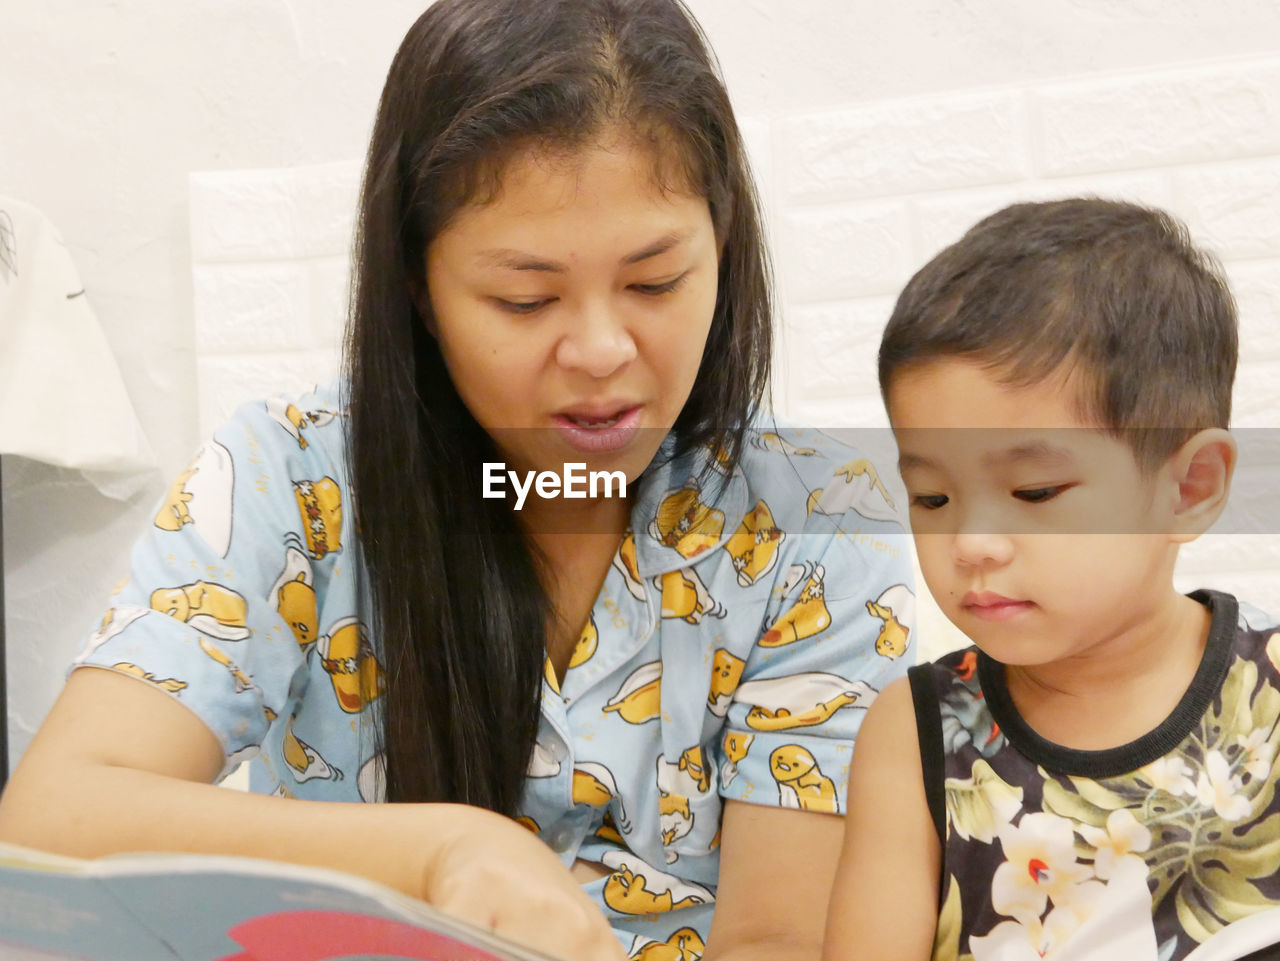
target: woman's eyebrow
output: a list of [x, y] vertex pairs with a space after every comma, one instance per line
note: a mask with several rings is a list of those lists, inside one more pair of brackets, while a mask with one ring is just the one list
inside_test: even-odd
[[[569, 269], [566, 265], [558, 261], [541, 258], [529, 253], [509, 248], [497, 248], [480, 252], [476, 257], [484, 266], [521, 271], [532, 271], [562, 273]], [[623, 265], [632, 265], [660, 255], [674, 248], [688, 239], [692, 231], [672, 231], [632, 253], [626, 255], [619, 261]]]
[[692, 231], [673, 231], [637, 251], [622, 258], [621, 263], [627, 265], [634, 264], [659, 255], [669, 250], [688, 239]]
[[513, 249], [502, 248], [483, 251], [477, 255], [477, 259], [487, 266], [514, 270], [552, 272], [558, 273], [567, 271], [567, 266], [558, 262], [539, 258], [527, 253]]

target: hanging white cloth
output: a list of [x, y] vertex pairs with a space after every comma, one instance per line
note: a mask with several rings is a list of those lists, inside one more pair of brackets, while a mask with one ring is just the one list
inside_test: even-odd
[[86, 472], [87, 477], [107, 496], [126, 496], [132, 487], [127, 478], [155, 466], [155, 459], [124, 386], [117, 364], [88, 300], [69, 252], [56, 229], [34, 206], [0, 195], [0, 451]]

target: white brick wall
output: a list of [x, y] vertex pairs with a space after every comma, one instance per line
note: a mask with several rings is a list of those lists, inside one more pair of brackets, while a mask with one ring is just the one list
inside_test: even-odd
[[1270, 59], [1042, 86], [1032, 91], [1038, 134], [1036, 148], [1038, 169], [1048, 176], [1066, 176], [1252, 156], [1274, 155], [1280, 151], [1280, 61]]
[[190, 226], [200, 435], [208, 435], [242, 403], [268, 393], [296, 392], [333, 379], [340, 368], [340, 349], [347, 304], [349, 257], [361, 167], [356, 161], [271, 170], [196, 172], [190, 178]]
[[958, 188], [1021, 179], [1029, 174], [1032, 141], [1027, 132], [1026, 98], [1016, 90], [883, 102], [842, 110], [831, 110], [789, 118], [778, 123], [781, 193], [788, 201], [824, 203], [834, 197], [875, 197]]
[[[874, 350], [894, 295], [911, 272], [980, 217], [1011, 201], [1095, 192], [1169, 207], [1223, 258], [1241, 305], [1242, 357], [1235, 407], [1240, 426], [1276, 426], [1280, 389], [1280, 104], [1280, 7], [1270, 0], [1234, 0], [1229, 4], [1139, 0], [995, 0], [981, 5], [932, 0], [806, 0], [799, 4], [690, 0], [723, 62], [759, 178], [777, 267], [781, 307], [777, 407], [795, 420], [842, 426], [884, 425], [874, 378]], [[326, 379], [336, 367], [356, 173], [377, 92], [394, 46], [422, 0], [383, 0], [372, 6], [325, 0], [303, 5], [189, 4], [180, 18], [167, 0], [50, 0], [0, 8], [0, 35], [13, 40], [0, 64], [1, 186], [46, 209], [63, 230], [166, 474], [179, 468], [198, 439], [242, 399]], [[83, 559], [122, 559], [120, 524], [82, 492], [13, 472], [19, 489], [6, 489], [13, 747], [19, 754], [61, 681], [53, 666], [68, 660], [102, 603], [84, 592]], [[1222, 586], [1280, 611], [1280, 537], [1263, 481], [1243, 482], [1245, 520], [1270, 527], [1265, 535], [1223, 534], [1186, 550], [1179, 584]], [[922, 603], [921, 632], [932, 650], [951, 642], [937, 611]], [[229, 64], [220, 53], [231, 38], [242, 54]]]

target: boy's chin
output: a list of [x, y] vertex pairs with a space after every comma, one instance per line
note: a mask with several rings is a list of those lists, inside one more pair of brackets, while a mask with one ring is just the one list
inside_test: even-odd
[[977, 618], [963, 611], [951, 617], [952, 622], [971, 642], [992, 659], [1009, 666], [1034, 666], [1053, 659], [1052, 653], [1046, 649], [1043, 624], [1038, 631], [1031, 622], [1031, 612], [1026, 611], [996, 620]]

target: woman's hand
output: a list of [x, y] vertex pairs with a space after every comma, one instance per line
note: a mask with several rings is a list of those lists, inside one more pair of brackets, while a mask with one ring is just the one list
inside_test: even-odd
[[449, 805], [450, 837], [436, 844], [425, 871], [421, 897], [439, 910], [565, 961], [622, 961], [626, 956], [598, 907], [588, 898], [570, 872], [544, 843], [514, 821], [481, 809]]

